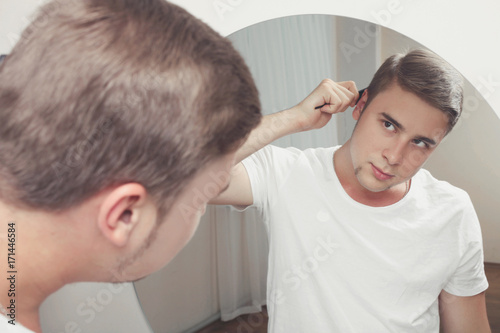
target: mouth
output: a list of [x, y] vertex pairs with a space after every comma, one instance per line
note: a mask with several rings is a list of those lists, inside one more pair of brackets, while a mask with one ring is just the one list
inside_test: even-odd
[[385, 173], [376, 167], [371, 163], [370, 162], [373, 172], [374, 176], [379, 180], [383, 181], [388, 180], [394, 177], [394, 175], [388, 174]]

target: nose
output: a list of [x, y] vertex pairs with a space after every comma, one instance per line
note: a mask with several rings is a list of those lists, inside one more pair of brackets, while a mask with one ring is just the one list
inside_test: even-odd
[[403, 162], [405, 146], [403, 142], [395, 142], [392, 146], [387, 148], [383, 150], [383, 156], [386, 160], [388, 164], [393, 165], [398, 165], [402, 163]]

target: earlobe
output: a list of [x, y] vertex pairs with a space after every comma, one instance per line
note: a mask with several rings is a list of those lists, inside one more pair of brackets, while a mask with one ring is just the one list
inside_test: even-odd
[[120, 185], [120, 186], [112, 190], [105, 198], [100, 208], [98, 216], [98, 227], [103, 235], [113, 244], [118, 247], [124, 247], [129, 241], [132, 233], [137, 226], [141, 216], [141, 207], [145, 201], [146, 191], [142, 185], [135, 183]]
[[365, 90], [362, 96], [356, 105], [356, 106], [352, 114], [354, 120], [358, 121], [362, 113], [366, 103], [368, 96], [368, 90]]
[[361, 112], [362, 108], [361, 108], [359, 103], [358, 103], [355, 108], [352, 114], [353, 119], [356, 121], [359, 119]]

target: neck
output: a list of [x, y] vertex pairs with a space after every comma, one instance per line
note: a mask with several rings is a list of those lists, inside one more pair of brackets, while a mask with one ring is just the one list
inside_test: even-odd
[[[20, 324], [36, 332], [41, 332], [38, 310], [42, 302], [50, 295], [68, 283], [81, 281], [81, 270], [79, 271], [74, 259], [83, 257], [78, 253], [78, 241], [64, 228], [65, 223], [56, 216], [42, 213], [34, 213], [14, 209], [0, 201], [0, 256], [2, 271], [11, 280], [0, 278], [0, 304], [11, 314], [7, 320], [14, 319], [16, 324]], [[79, 265], [85, 266], [82, 260], [78, 260]], [[79, 237], [85, 238], [83, 234]]]
[[360, 184], [356, 176], [350, 152], [350, 140], [349, 140], [335, 152], [333, 162], [335, 171], [340, 182], [345, 192], [354, 200], [365, 205], [375, 207], [381, 207], [390, 205], [396, 203], [404, 197], [409, 189], [409, 183], [402, 183], [380, 192], [373, 192], [367, 189]]
[[[34, 255], [25, 245], [29, 242], [24, 236], [23, 231], [25, 226], [19, 223], [17, 219], [7, 215], [3, 211], [0, 215], [1, 220], [0, 225], [0, 250], [2, 261], [1, 265], [3, 273], [8, 277], [0, 279], [0, 303], [7, 312], [6, 314], [11, 323], [20, 324], [36, 332], [41, 332], [39, 320], [38, 308], [45, 298], [52, 292], [58, 289], [53, 282], [51, 286], [47, 285], [44, 280], [44, 267], [40, 267], [41, 271], [36, 270], [27, 259]], [[38, 276], [40, 279], [33, 279], [32, 276]]]

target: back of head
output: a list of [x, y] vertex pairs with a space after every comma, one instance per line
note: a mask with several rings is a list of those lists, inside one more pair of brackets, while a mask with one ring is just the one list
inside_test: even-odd
[[183, 185], [209, 162], [232, 151], [260, 121], [261, 116], [257, 90], [247, 66], [229, 42], [203, 23], [179, 7], [162, 0], [56, 0], [42, 7], [37, 17], [23, 33], [20, 40], [0, 68], [0, 199], [25, 207], [52, 211], [65, 209], [78, 204], [105, 188], [131, 181], [141, 183], [164, 209], [182, 189]]
[[402, 89], [413, 93], [432, 106], [442, 111], [447, 114], [449, 120], [448, 125], [448, 133], [456, 123], [462, 111], [463, 97], [463, 80], [460, 74], [450, 65], [441, 58], [430, 51], [423, 49], [417, 49], [404, 54], [396, 54], [388, 58], [379, 68], [373, 78], [368, 88], [368, 99], [365, 107], [382, 91], [386, 90], [391, 85], [395, 83], [399, 85]]

